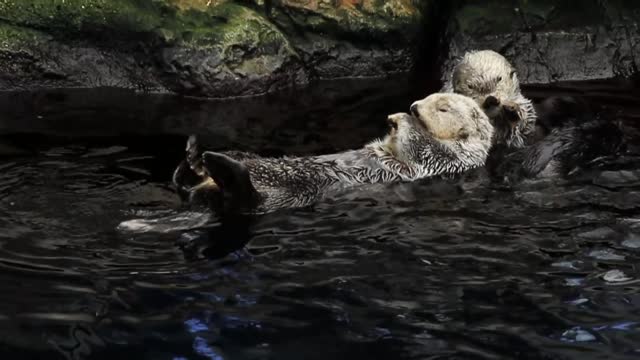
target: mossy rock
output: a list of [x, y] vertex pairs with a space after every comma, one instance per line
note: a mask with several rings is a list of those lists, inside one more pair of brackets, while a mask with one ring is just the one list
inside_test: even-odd
[[419, 35], [423, 20], [423, 4], [431, 2], [414, 0], [330, 0], [233, 1], [229, 0], [0, 0], [0, 84], [3, 88], [28, 87], [40, 82], [43, 87], [94, 86], [132, 87], [140, 90], [168, 91], [197, 96], [220, 97], [259, 94], [292, 85], [304, 84], [311, 78], [378, 76], [411, 70], [414, 44]]
[[429, 14], [429, 7], [432, 1], [394, 0], [277, 0], [268, 1], [253, 0], [254, 6], [264, 12], [271, 22], [277, 25], [280, 30], [288, 36], [290, 42], [303, 61], [313, 77], [322, 78], [383, 76], [394, 73], [411, 71], [415, 65], [418, 43], [425, 29], [425, 14]]
[[[208, 10], [208, 15], [220, 21], [206, 27], [194, 28], [190, 35], [180, 34], [179, 40], [174, 45], [163, 48], [161, 57], [165, 74], [170, 76], [171, 87], [182, 93], [190, 94], [224, 92], [230, 96], [247, 95], [254, 93], [256, 84], [268, 87], [267, 83], [279, 76], [283, 77], [282, 81], [287, 82], [303, 78], [302, 65], [296, 52], [282, 33], [261, 14], [253, 10], [236, 4], [227, 3]], [[272, 89], [266, 88], [264, 92]]]
[[[247, 95], [269, 91], [276, 81], [280, 73], [293, 72], [297, 78], [300, 67], [297, 54], [283, 34], [264, 15], [250, 8], [228, 1], [172, 0], [0, 0], [0, 17], [5, 20], [0, 28], [0, 72], [6, 72], [12, 83], [36, 78], [44, 72], [57, 74], [43, 82], [44, 87], [54, 83], [58, 86], [119, 86], [172, 91], [192, 95], [218, 97]], [[103, 66], [103, 71], [98, 70], [91, 75], [83, 62], [66, 57], [65, 52]], [[142, 78], [145, 72], [148, 82]]]
[[33, 29], [11, 25], [6, 23], [0, 23], [0, 51], [19, 51], [39, 45], [46, 41], [49, 37], [43, 32]]
[[[299, 30], [339, 38], [360, 39], [371, 41], [393, 38], [403, 40], [413, 38], [423, 25], [423, 10], [430, 3], [429, 1], [397, 0], [283, 0], [268, 2], [270, 6], [266, 7], [269, 16], [289, 33], [294, 34]], [[263, 1], [256, 1], [259, 6]]]
[[87, 31], [91, 32], [104, 29], [118, 30], [124, 32], [148, 32], [162, 25], [163, 17], [159, 16], [162, 6], [167, 6], [163, 2], [136, 0], [0, 0], [0, 17], [11, 24], [63, 33]]
[[186, 41], [194, 44], [219, 41], [225, 36], [224, 31], [231, 28], [227, 24], [235, 19], [244, 19], [247, 8], [226, 1], [192, 0], [0, 0], [0, 17], [10, 24], [44, 31], [60, 37], [68, 38], [101, 35], [111, 36], [124, 35], [128, 37], [137, 34], [151, 38], [158, 37], [162, 40], [173, 41]]

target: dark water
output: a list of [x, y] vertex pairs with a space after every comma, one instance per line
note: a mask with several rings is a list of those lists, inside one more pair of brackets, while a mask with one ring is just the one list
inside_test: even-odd
[[[221, 149], [234, 148], [270, 154], [322, 153], [356, 147], [385, 132], [385, 114], [406, 109], [412, 99], [401, 81], [327, 83], [312, 90], [259, 99], [244, 99], [226, 103], [99, 91], [1, 95], [0, 154], [0, 359], [471, 359], [630, 359], [640, 357], [640, 141], [640, 93], [625, 82], [599, 82], [527, 89], [534, 98], [576, 92], [620, 115], [629, 136], [629, 154], [592, 170], [577, 173], [570, 180], [534, 181], [507, 190], [478, 180], [457, 183], [438, 180], [361, 189], [323, 202], [311, 209], [285, 211], [254, 218], [239, 218], [223, 224], [205, 214], [186, 212], [169, 186], [170, 173], [182, 154], [186, 133], [207, 133]], [[173, 218], [163, 233], [122, 232], [116, 228], [123, 220]]]

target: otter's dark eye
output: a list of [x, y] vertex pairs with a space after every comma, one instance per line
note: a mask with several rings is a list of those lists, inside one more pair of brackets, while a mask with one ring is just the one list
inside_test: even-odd
[[502, 81], [502, 77], [498, 77], [496, 80], [496, 82], [501, 82]]
[[442, 112], [446, 112], [449, 110], [445, 108], [439, 108], [438, 111]]

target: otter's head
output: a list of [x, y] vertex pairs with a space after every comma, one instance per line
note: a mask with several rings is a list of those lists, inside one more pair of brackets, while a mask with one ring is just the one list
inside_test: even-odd
[[530, 101], [522, 96], [516, 70], [505, 57], [494, 51], [488, 50], [468, 52], [456, 66], [452, 74], [451, 85], [453, 92], [472, 98], [478, 104], [491, 120], [496, 129], [496, 135], [493, 142], [499, 144], [514, 145], [518, 147], [523, 146], [527, 135], [532, 132], [536, 116], [534, 108]]
[[485, 111], [489, 117], [493, 117], [498, 110], [501, 103], [520, 94], [520, 90], [519, 83], [515, 69], [508, 61], [505, 57], [494, 51], [488, 50], [468, 52], [460, 62], [454, 69], [452, 77], [452, 86], [454, 92], [473, 98]]
[[411, 107], [412, 115], [402, 113], [389, 116], [388, 120], [391, 126], [391, 130], [385, 141], [385, 145], [389, 152], [400, 161], [409, 164], [417, 164], [424, 167], [441, 167], [446, 170], [449, 166], [455, 172], [471, 167], [483, 165], [490, 147], [493, 134], [493, 128], [488, 118], [473, 100], [461, 95], [448, 93], [450, 94], [433, 94], [422, 100], [415, 102]]

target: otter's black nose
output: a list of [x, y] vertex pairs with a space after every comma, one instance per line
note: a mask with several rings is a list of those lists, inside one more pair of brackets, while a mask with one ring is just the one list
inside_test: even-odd
[[415, 116], [418, 117], [418, 106], [415, 102], [414, 104], [412, 104], [410, 108], [410, 112]]
[[500, 100], [493, 96], [488, 96], [485, 100], [483, 104], [483, 108], [487, 109], [490, 108], [500, 105]]

